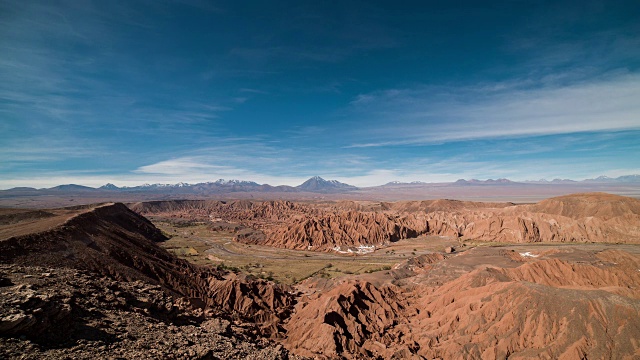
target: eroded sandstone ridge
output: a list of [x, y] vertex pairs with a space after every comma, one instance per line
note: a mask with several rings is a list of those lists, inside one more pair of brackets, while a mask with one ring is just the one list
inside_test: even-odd
[[[327, 291], [314, 293], [301, 299], [287, 326], [286, 346], [295, 353], [310, 356], [357, 358], [366, 357], [395, 358], [487, 359], [524, 358], [557, 358], [561, 359], [596, 358], [632, 359], [640, 355], [640, 255], [619, 251], [578, 252], [571, 250], [531, 256], [491, 248], [472, 250], [454, 257], [419, 261], [410, 260], [413, 273], [393, 282], [376, 285], [363, 279], [341, 281]], [[455, 273], [464, 262], [476, 265], [460, 276], [442, 276], [441, 273]], [[483, 263], [488, 256], [501, 258], [499, 266]], [[558, 259], [572, 254], [576, 260], [568, 261]], [[440, 286], [433, 282], [434, 278], [444, 280]], [[398, 266], [398, 271], [406, 268], [408, 264]]]
[[398, 240], [426, 234], [458, 237], [464, 240], [525, 243], [536, 242], [601, 242], [640, 243], [640, 200], [601, 193], [590, 193], [553, 198], [531, 205], [517, 205], [510, 203], [482, 203], [447, 200], [409, 201], [393, 203], [378, 203], [362, 205], [354, 202], [342, 202], [314, 206], [286, 201], [253, 202], [249, 201], [226, 202], [214, 201], [175, 201], [140, 203], [130, 205], [133, 210], [144, 215], [162, 214], [236, 222], [254, 230], [239, 234], [235, 239], [242, 242], [294, 249], [308, 249], [320, 251], [355, 249], [365, 246], [381, 247]]

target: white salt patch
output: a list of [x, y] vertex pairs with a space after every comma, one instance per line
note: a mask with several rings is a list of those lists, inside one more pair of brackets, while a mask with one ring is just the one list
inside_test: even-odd
[[525, 253], [521, 253], [519, 254], [523, 257], [538, 257], [539, 255], [532, 254], [531, 252], [523, 252]]
[[370, 253], [375, 251], [375, 245], [368, 246], [364, 245], [361, 245], [355, 249], [356, 250], [349, 248], [345, 251], [341, 250], [341, 247], [339, 246], [334, 247], [333, 250], [339, 253], [344, 254], [350, 254], [354, 253], [359, 254], [365, 254]]

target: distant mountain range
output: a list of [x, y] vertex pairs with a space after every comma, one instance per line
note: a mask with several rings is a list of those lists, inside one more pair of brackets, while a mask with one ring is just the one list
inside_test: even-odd
[[229, 180], [220, 179], [214, 182], [211, 182], [192, 184], [181, 182], [174, 184], [145, 184], [133, 187], [117, 187], [116, 185], [109, 183], [98, 188], [104, 190], [125, 191], [151, 191], [156, 190], [179, 189], [208, 189], [210, 190], [216, 188], [249, 188], [260, 187], [261, 185], [253, 181]]
[[621, 176], [616, 178], [612, 178], [605, 176], [601, 176], [597, 178], [584, 180], [584, 182], [601, 182], [599, 183], [605, 182], [626, 183], [636, 183], [640, 182], [640, 175], [624, 175], [626, 176]]
[[472, 179], [468, 180], [460, 179], [451, 183], [427, 183], [419, 181], [409, 182], [402, 182], [394, 181], [380, 186], [368, 188], [360, 188], [334, 180], [326, 180], [319, 176], [312, 177], [296, 187], [286, 185], [274, 186], [267, 184], [259, 184], [252, 181], [219, 179], [219, 181], [191, 184], [181, 182], [176, 184], [146, 184], [130, 187], [119, 187], [113, 184], [109, 183], [97, 188], [73, 184], [59, 185], [51, 188], [39, 189], [27, 187], [19, 187], [6, 190], [0, 190], [1, 197], [69, 194], [144, 193], [162, 195], [178, 195], [182, 194], [197, 195], [220, 194], [238, 192], [280, 192], [293, 193], [297, 192], [318, 193], [343, 193], [357, 190], [395, 188], [418, 188], [434, 186], [463, 186], [467, 187], [480, 186], [500, 186], [555, 185], [559, 186], [568, 185], [584, 186], [595, 185], [640, 185], [640, 175], [627, 175], [614, 178], [605, 176], [579, 181], [567, 179], [558, 179], [515, 182], [505, 178], [482, 180]]
[[640, 175], [627, 175], [614, 178], [604, 176], [600, 176], [596, 178], [583, 180], [580, 181], [568, 179], [554, 179], [550, 181], [545, 179], [520, 181], [513, 181], [505, 178], [481, 180], [475, 179], [460, 179], [451, 183], [428, 183], [419, 181], [407, 182], [393, 181], [381, 186], [382, 187], [411, 187], [436, 185], [469, 186], [498, 185], [515, 185], [538, 184], [548, 184], [552, 185], [575, 184], [640, 184]]
[[421, 185], [428, 184], [428, 183], [420, 181], [404, 182], [396, 181], [392, 181], [382, 186], [390, 186], [413, 185], [413, 186], [417, 185]]
[[303, 183], [294, 187], [285, 185], [275, 186], [267, 184], [261, 184], [251, 181], [221, 179], [211, 182], [191, 184], [182, 182], [175, 184], [146, 184], [130, 187], [126, 186], [122, 187], [109, 183], [97, 188], [73, 184], [60, 185], [50, 188], [39, 189], [27, 187], [19, 187], [6, 190], [0, 190], [0, 195], [9, 196], [22, 196], [56, 194], [67, 194], [116, 193], [138, 193], [161, 194], [184, 194], [201, 195], [238, 192], [298, 192], [327, 193], [344, 192], [358, 189], [357, 187], [334, 180], [326, 180], [318, 176], [314, 176]]
[[613, 184], [636, 183], [640, 183], [640, 175], [627, 175], [614, 178], [604, 176], [600, 176], [596, 178], [579, 181], [568, 179], [554, 179], [550, 181], [545, 179], [541, 179], [536, 181], [526, 181], [523, 183], [546, 184], [572, 184], [583, 183], [606, 184], [608, 183]]
[[463, 186], [472, 185], [504, 185], [517, 184], [519, 183], [503, 178], [501, 178], [496, 180], [492, 179], [484, 180], [485, 181], [474, 179], [468, 180], [460, 179], [455, 182], [454, 181], [454, 185], [459, 185]]
[[[276, 186], [272, 186], [267, 184], [261, 185], [253, 181], [233, 180], [220, 179], [214, 182], [210, 182], [193, 184], [184, 183], [172, 184], [146, 184], [134, 187], [118, 187], [110, 183], [98, 188], [102, 190], [135, 192], [142, 191], [173, 191], [178, 190], [186, 192], [226, 192], [249, 191], [268, 192], [273, 191], [296, 192], [294, 191], [317, 192], [322, 193], [339, 191], [356, 190], [357, 187], [334, 180], [326, 180], [318, 176], [314, 176], [298, 186], [293, 187], [284, 185]], [[76, 185], [64, 185], [67, 186], [78, 186]]]

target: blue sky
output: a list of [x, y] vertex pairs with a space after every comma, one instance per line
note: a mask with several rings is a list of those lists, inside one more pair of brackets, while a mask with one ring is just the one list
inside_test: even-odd
[[68, 182], [96, 186], [111, 182], [117, 185], [214, 181], [219, 178], [253, 180], [260, 183], [297, 185], [314, 174], [364, 187], [394, 180], [433, 182], [506, 177], [514, 180], [566, 178], [579, 179], [640, 173], [640, 3], [636, 1], [325, 1], [74, 1], [0, 0], [0, 188], [19, 186], [47, 187]]

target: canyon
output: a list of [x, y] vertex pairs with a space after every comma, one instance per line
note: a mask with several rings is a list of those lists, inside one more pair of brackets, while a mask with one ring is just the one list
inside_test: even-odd
[[[0, 354], [4, 357], [50, 358], [69, 357], [88, 358], [108, 354], [124, 358], [348, 358], [482, 359], [531, 358], [637, 358], [640, 351], [640, 200], [603, 193], [584, 193], [557, 197], [530, 204], [444, 200], [407, 201], [171, 200], [99, 204], [47, 209], [0, 209]], [[274, 276], [266, 276], [257, 262], [280, 261], [281, 270], [316, 263], [323, 266], [288, 282], [278, 280], [278, 267], [273, 267]], [[201, 255], [201, 259], [168, 245], [190, 240], [184, 247]]]

